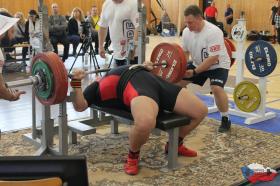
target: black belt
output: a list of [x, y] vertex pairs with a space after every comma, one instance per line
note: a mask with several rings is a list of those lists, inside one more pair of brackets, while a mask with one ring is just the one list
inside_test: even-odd
[[146, 70], [147, 72], [147, 69], [142, 66], [138, 66], [138, 67], [132, 69], [128, 69], [121, 73], [119, 81], [117, 85], [117, 96], [123, 103], [123, 94], [126, 87], [130, 79], [138, 72], [142, 70]]

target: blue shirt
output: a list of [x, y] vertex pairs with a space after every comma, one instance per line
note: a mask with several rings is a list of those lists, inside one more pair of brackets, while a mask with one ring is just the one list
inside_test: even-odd
[[[225, 12], [225, 17], [230, 16], [228, 15], [233, 15], [233, 9], [229, 7], [229, 9], [228, 7], [226, 11]], [[226, 20], [227, 24], [231, 24], [233, 22], [233, 18], [230, 18]]]

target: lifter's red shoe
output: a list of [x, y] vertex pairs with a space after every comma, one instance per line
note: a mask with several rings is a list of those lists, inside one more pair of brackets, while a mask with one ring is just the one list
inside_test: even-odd
[[133, 159], [129, 157], [128, 156], [126, 164], [124, 165], [124, 169], [125, 173], [127, 173], [129, 175], [134, 175], [138, 174], [138, 167], [139, 159]]
[[[184, 156], [187, 157], [195, 157], [197, 156], [197, 152], [193, 150], [187, 148], [182, 144], [178, 146], [178, 155]], [[168, 142], [165, 146], [165, 153], [168, 154]]]

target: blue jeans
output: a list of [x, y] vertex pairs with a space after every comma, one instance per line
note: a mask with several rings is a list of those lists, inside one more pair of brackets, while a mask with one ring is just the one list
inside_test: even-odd
[[70, 42], [73, 46], [73, 54], [75, 55], [76, 54], [76, 50], [79, 44], [80, 40], [80, 36], [76, 35], [68, 35], [69, 44]]

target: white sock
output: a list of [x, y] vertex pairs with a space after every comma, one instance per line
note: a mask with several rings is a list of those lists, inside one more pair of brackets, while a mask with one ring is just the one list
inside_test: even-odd
[[229, 116], [228, 112], [220, 112], [222, 118], [224, 116], [229, 118]]

